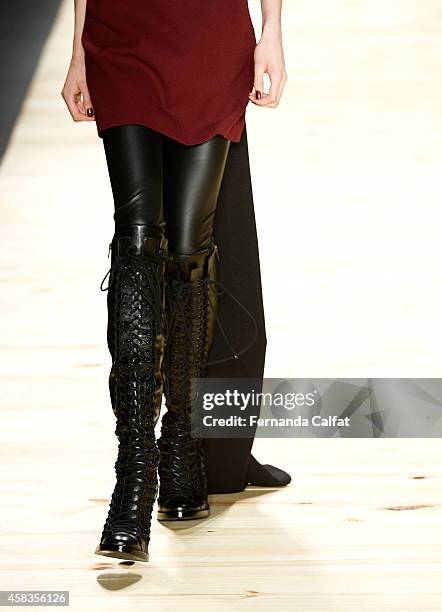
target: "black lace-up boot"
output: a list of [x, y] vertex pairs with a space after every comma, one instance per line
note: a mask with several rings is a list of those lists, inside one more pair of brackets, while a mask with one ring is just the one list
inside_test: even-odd
[[216, 274], [217, 246], [213, 246], [191, 255], [169, 254], [170, 260], [166, 267], [165, 280], [165, 303], [168, 322], [168, 336], [163, 363], [164, 392], [167, 410], [162, 419], [161, 436], [158, 441], [160, 453], [159, 475], [160, 483], [157, 520], [176, 520], [202, 518], [209, 515], [203, 444], [202, 439], [191, 437], [192, 377], [204, 377], [210, 347], [213, 340], [218, 296], [212, 282]]
[[[161, 364], [167, 331], [164, 313], [164, 271], [167, 245], [163, 225], [153, 227], [142, 225], [132, 226], [131, 235], [114, 237], [110, 245], [112, 253], [111, 267], [100, 285], [103, 291], [107, 290], [108, 320], [107, 336], [109, 350], [112, 357], [112, 366], [109, 377], [109, 387], [113, 411], [116, 417], [116, 434], [119, 441], [117, 459], [115, 464], [116, 482], [100, 542], [95, 550], [97, 554], [131, 560], [147, 561], [152, 510], [158, 489], [157, 472], [159, 456], [154, 429], [160, 413], [162, 392]], [[107, 274], [110, 274], [107, 289], [102, 286]]]

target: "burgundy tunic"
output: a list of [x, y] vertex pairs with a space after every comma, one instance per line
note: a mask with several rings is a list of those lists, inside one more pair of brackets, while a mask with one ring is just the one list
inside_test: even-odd
[[131, 123], [143, 124], [188, 145], [201, 143], [217, 134], [238, 143], [244, 130], [248, 93], [253, 90], [255, 37], [247, 0], [87, 0], [86, 13], [82, 41], [85, 50], [86, 78], [94, 109], [98, 136], [107, 127]]

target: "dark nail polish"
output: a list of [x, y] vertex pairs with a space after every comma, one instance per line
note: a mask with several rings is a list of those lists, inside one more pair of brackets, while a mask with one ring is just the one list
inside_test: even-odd
[[92, 117], [94, 114], [93, 108], [89, 108], [91, 107], [87, 108], [87, 116]]
[[262, 97], [261, 91], [257, 90], [256, 93], [256, 97], [259, 101]]

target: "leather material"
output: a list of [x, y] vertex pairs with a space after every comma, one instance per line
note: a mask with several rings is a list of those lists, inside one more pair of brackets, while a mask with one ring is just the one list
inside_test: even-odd
[[231, 143], [220, 136], [216, 136], [206, 142], [196, 146], [188, 147], [167, 138], [164, 139], [163, 158], [164, 213], [169, 248], [172, 253], [188, 255], [212, 247], [213, 229], [219, 193], [230, 144]]
[[114, 200], [114, 217], [116, 234], [121, 235], [137, 225], [157, 226], [164, 221], [170, 251], [178, 254], [191, 254], [211, 246], [217, 202], [230, 142], [219, 135], [201, 144], [189, 147], [158, 133], [143, 125], [129, 124], [106, 129], [103, 133], [103, 142]]
[[170, 262], [166, 267], [165, 279], [166, 311], [169, 332], [163, 361], [164, 391], [167, 410], [162, 420], [161, 435], [158, 441], [160, 452], [159, 472], [160, 484], [158, 502], [158, 520], [174, 520], [200, 518], [209, 514], [209, 506], [207, 498], [207, 482], [204, 451], [201, 439], [193, 437], [191, 432], [193, 395], [192, 377], [203, 377], [214, 330], [211, 317], [212, 307], [209, 294], [209, 272], [213, 273], [217, 250], [213, 247], [188, 256], [170, 253]]
[[147, 561], [152, 509], [158, 490], [157, 473], [159, 455], [154, 429], [159, 415], [162, 391], [161, 365], [166, 334], [164, 322], [164, 271], [166, 256], [161, 247], [165, 245], [160, 226], [151, 236], [151, 229], [139, 226], [132, 235], [116, 237], [111, 241], [112, 263], [109, 271], [108, 296], [108, 346], [113, 360], [109, 380], [112, 408], [116, 417], [116, 434], [119, 441], [118, 456], [115, 464], [116, 482], [100, 542], [95, 552], [102, 555]]
[[[213, 234], [221, 255], [217, 268], [217, 277], [251, 312], [258, 327], [258, 338], [252, 350], [248, 350], [240, 359], [220, 362], [226, 353], [226, 341], [217, 325], [208, 368], [208, 376], [228, 378], [243, 377], [254, 379], [263, 377], [266, 346], [266, 338], [261, 286], [259, 257], [248, 151], [247, 129], [238, 143], [230, 143], [219, 193], [217, 195], [219, 171], [211, 168], [209, 155], [213, 150], [210, 144], [203, 143], [204, 157], [198, 157], [195, 146], [188, 150], [181, 146], [176, 146], [163, 135], [142, 125], [118, 125], [102, 132], [114, 197], [116, 233], [120, 235], [132, 231], [140, 224], [156, 226], [164, 219], [171, 238], [175, 244], [169, 244], [171, 249], [182, 243], [179, 231], [184, 225], [182, 220], [198, 222], [198, 216], [189, 212], [195, 206], [201, 207], [202, 215], [214, 222]], [[251, 451], [253, 439], [204, 439], [209, 493], [235, 492], [243, 490], [250, 480], [249, 462], [254, 460]], [[249, 343], [254, 330], [244, 319], [233, 300], [221, 298], [217, 307], [227, 333], [240, 344]], [[185, 243], [194, 252], [209, 245], [209, 232], [206, 224], [204, 232], [197, 227], [186, 229]], [[188, 177], [186, 187], [182, 192], [184, 205], [174, 206], [174, 199], [180, 198], [180, 190], [165, 190], [167, 217], [163, 205], [163, 188], [179, 179], [184, 175]], [[213, 191], [204, 187], [204, 166], [208, 175], [206, 184], [211, 185], [210, 176], [215, 179]], [[172, 157], [189, 153], [184, 164], [175, 163]], [[272, 479], [269, 472], [270, 486], [278, 486], [279, 478]], [[169, 143], [166, 157], [163, 146], [165, 141]], [[192, 190], [195, 195], [194, 203], [191, 197]], [[192, 179], [193, 172], [198, 180]], [[290, 478], [287, 473], [283, 479]]]

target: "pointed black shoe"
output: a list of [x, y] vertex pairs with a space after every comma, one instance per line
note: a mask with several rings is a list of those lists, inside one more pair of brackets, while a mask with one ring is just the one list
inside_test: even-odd
[[159, 521], [196, 519], [207, 517], [210, 511], [208, 502], [204, 452], [202, 440], [191, 436], [192, 377], [203, 377], [211, 344], [213, 340], [217, 295], [208, 280], [214, 278], [217, 253], [217, 246], [213, 246], [188, 256], [171, 254], [165, 273], [165, 309], [168, 322], [168, 334], [163, 363], [164, 392], [167, 411], [162, 418], [161, 433], [158, 443], [160, 451], [159, 474], [160, 482], [157, 517]]
[[[158, 488], [157, 473], [159, 455], [154, 429], [160, 412], [162, 391], [161, 364], [166, 334], [164, 312], [164, 271], [167, 243], [163, 233], [163, 227], [152, 227], [140, 225], [131, 227], [130, 235], [113, 238], [110, 248], [112, 255], [111, 267], [101, 284], [102, 291], [108, 289], [108, 326], [107, 333], [108, 345], [112, 358], [112, 366], [109, 377], [109, 387], [113, 411], [116, 417], [116, 434], [119, 441], [117, 459], [115, 464], [116, 482], [100, 541], [95, 550], [95, 554], [136, 561], [149, 561], [148, 547], [150, 538], [151, 516]], [[103, 282], [110, 272], [108, 287], [103, 289]]]

